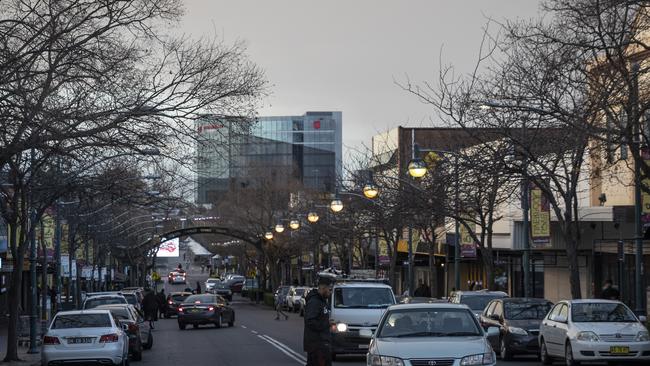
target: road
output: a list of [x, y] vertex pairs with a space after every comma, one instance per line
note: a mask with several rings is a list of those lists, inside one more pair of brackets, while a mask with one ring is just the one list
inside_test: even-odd
[[[219, 329], [209, 326], [180, 331], [175, 319], [161, 319], [155, 325], [153, 349], [144, 353], [142, 362], [133, 362], [133, 365], [150, 365], [165, 366], [169, 365], [218, 366], [262, 365], [266, 366], [287, 365], [305, 365], [306, 357], [302, 349], [302, 341], [303, 319], [296, 314], [289, 314], [289, 320], [275, 320], [275, 312], [265, 306], [253, 304], [236, 295], [230, 305], [236, 310], [236, 322], [234, 327]], [[365, 365], [365, 357], [340, 357], [333, 365], [345, 365], [352, 366]], [[499, 366], [537, 366], [541, 364], [533, 358], [524, 358], [511, 362], [499, 362]], [[195, 287], [198, 280], [202, 285], [208, 276], [190, 267], [188, 286]], [[166, 292], [183, 290], [185, 285], [166, 285]]]

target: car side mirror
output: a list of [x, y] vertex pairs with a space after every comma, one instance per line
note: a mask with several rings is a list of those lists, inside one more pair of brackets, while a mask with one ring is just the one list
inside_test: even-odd
[[367, 338], [372, 338], [373, 333], [372, 330], [368, 329], [362, 329], [358, 331], [360, 332], [359, 333], [360, 337]]
[[645, 323], [647, 322], [647, 317], [643, 315], [641, 315], [637, 318], [639, 318], [640, 322]]
[[498, 337], [500, 333], [500, 331], [498, 327], [490, 327], [487, 329], [486, 336], [488, 338]]

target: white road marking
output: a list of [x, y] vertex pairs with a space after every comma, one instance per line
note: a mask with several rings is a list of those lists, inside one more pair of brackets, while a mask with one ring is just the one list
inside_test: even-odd
[[254, 330], [250, 331], [254, 334], [258, 334], [258, 332]]
[[241, 328], [246, 329], [247, 329], [247, 327], [243, 325], [241, 325]]
[[293, 351], [287, 348], [287, 349], [284, 348], [276, 344], [272, 341], [268, 339], [261, 335], [258, 335], [259, 338], [265, 341], [285, 354], [289, 357], [301, 364], [307, 363], [306, 362], [306, 360], [302, 355], [301, 358], [296, 357], [296, 356]]
[[302, 362], [306, 363], [307, 359], [304, 355], [293, 350], [288, 346], [273, 338], [267, 335], [263, 335], [262, 337], [276, 346], [283, 348], [286, 351], [290, 353], [296, 357], [302, 360]]

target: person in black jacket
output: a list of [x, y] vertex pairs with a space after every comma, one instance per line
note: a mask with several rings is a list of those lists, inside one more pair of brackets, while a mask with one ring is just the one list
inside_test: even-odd
[[309, 292], [306, 298], [306, 304], [304, 314], [304, 331], [303, 346], [308, 355], [307, 360], [307, 366], [330, 366], [332, 362], [331, 357], [330, 312], [327, 301], [331, 295], [331, 280], [325, 277], [321, 277], [318, 284], [318, 288]]
[[153, 321], [157, 321], [158, 306], [158, 302], [155, 294], [149, 287], [145, 291], [145, 295], [143, 301], [143, 308], [145, 316], [145, 319], [149, 321], [152, 329], [153, 329]]

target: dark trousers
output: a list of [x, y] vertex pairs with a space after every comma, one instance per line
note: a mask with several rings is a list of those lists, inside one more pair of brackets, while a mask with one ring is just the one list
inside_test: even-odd
[[331, 366], [332, 362], [331, 353], [329, 349], [323, 348], [308, 352], [307, 357], [307, 362], [306, 366]]

